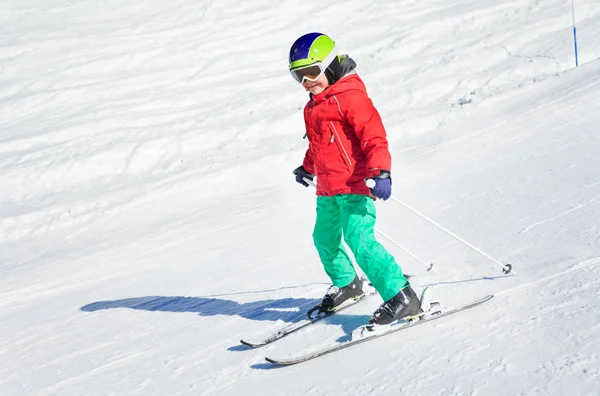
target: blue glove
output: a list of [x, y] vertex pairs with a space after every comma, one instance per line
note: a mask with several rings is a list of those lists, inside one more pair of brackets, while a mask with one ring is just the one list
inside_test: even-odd
[[293, 171], [294, 175], [296, 175], [296, 182], [305, 186], [306, 187], [310, 186], [309, 185], [305, 180], [302, 179], [306, 178], [312, 181], [313, 181], [315, 175], [308, 173], [303, 166], [300, 166]]
[[381, 170], [379, 176], [375, 178], [367, 179], [374, 181], [376, 185], [369, 187], [373, 195], [378, 198], [385, 200], [389, 199], [391, 196], [391, 176], [389, 172]]

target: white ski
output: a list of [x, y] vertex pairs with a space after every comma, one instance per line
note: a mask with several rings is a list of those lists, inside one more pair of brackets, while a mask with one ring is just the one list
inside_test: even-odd
[[292, 323], [284, 326], [262, 337], [247, 337], [240, 340], [242, 344], [250, 347], [257, 348], [269, 344], [282, 338], [305, 327], [359, 303], [367, 297], [378, 293], [376, 291], [372, 286], [364, 285], [364, 296], [357, 300], [348, 301], [341, 306], [334, 312], [330, 314], [317, 316], [313, 318], [307, 318], [306, 314], [302, 314]]
[[431, 303], [431, 310], [418, 315], [411, 320], [404, 320], [383, 328], [378, 328], [375, 332], [371, 333], [363, 326], [359, 327], [353, 334], [357, 338], [327, 347], [317, 351], [302, 355], [285, 358], [274, 358], [266, 357], [265, 360], [271, 363], [281, 365], [292, 365], [310, 360], [371, 340], [393, 333], [416, 326], [478, 306], [492, 299], [493, 295], [489, 295], [465, 305], [460, 306], [444, 312], [435, 311], [436, 303]]

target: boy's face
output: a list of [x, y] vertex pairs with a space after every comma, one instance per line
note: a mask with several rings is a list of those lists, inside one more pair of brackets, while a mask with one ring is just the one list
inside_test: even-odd
[[302, 84], [306, 91], [309, 91], [312, 95], [317, 95], [323, 92], [329, 85], [326, 74], [322, 73], [318, 79], [314, 81], [305, 80]]

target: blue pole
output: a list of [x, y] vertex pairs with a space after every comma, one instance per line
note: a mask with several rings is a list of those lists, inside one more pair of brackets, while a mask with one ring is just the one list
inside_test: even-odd
[[574, 0], [572, 0], [572, 8], [573, 24], [574, 44], [575, 55], [576, 67], [578, 67], [578, 54], [577, 41], [576, 32], [575, 17], [575, 13]]
[[578, 67], [578, 51], [577, 44], [576, 33], [576, 29], [574, 26], [573, 30], [574, 36], [574, 47], [575, 55], [576, 67]]

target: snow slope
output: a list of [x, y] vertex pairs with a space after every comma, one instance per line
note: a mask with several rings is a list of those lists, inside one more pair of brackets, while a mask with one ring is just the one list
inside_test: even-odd
[[[575, 3], [581, 67], [574, 69], [571, 3], [564, 1], [500, 1], [315, 2], [143, 1], [4, 0], [0, 5], [0, 395], [232, 395], [236, 394], [315, 395], [394, 394], [429, 395], [600, 395], [600, 309], [596, 306], [600, 284], [600, 150], [600, 9], [594, 0]], [[491, 292], [497, 296], [484, 307], [297, 366], [277, 369], [263, 362], [264, 355], [279, 356], [346, 339], [352, 328], [366, 321], [380, 301], [376, 298], [261, 350], [248, 350], [237, 343], [242, 336], [267, 331], [288, 322], [322, 295], [328, 284], [310, 240], [315, 209], [313, 192], [296, 184], [291, 174], [304, 154], [302, 107], [308, 97], [287, 73], [286, 52], [296, 37], [309, 31], [326, 31], [353, 57], [386, 126], [394, 162], [394, 197], [423, 213], [499, 261], [513, 263], [516, 275], [504, 276], [498, 266], [394, 202], [378, 202], [378, 227], [425, 262], [434, 262], [437, 273], [426, 273], [420, 262], [384, 240], [419, 289], [427, 285], [445, 305], [452, 306]]]

